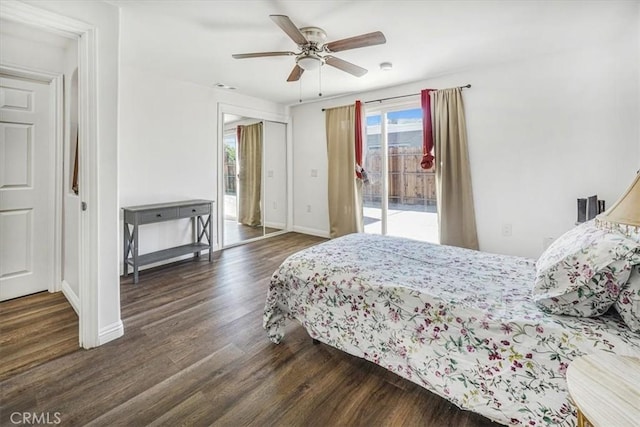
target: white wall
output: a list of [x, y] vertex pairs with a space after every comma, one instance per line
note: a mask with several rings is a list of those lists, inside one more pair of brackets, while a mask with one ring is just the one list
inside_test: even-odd
[[[216, 105], [212, 97], [212, 91], [193, 84], [166, 79], [124, 65], [121, 72], [119, 185], [121, 206], [129, 206], [192, 199], [216, 200]], [[141, 254], [191, 241], [191, 231], [189, 219], [141, 226], [138, 250]]]
[[[62, 37], [56, 36], [50, 43], [45, 40], [47, 33], [39, 29], [10, 21], [2, 20], [0, 22], [1, 33], [0, 44], [0, 57], [4, 63], [20, 65], [24, 67], [57, 73], [63, 73], [65, 66], [65, 47], [61, 41]], [[25, 38], [25, 33], [36, 33], [39, 35], [29, 38]]]
[[120, 317], [120, 303], [117, 255], [118, 232], [117, 161], [117, 132], [118, 128], [117, 113], [118, 94], [119, 22], [119, 12], [117, 7], [102, 1], [66, 0], [26, 0], [25, 3], [93, 25], [97, 30], [97, 85], [98, 95], [97, 157], [99, 161], [97, 173], [97, 206], [89, 206], [89, 209], [98, 209], [98, 239], [99, 245], [97, 259], [98, 283], [92, 283], [87, 285], [97, 287], [99, 312], [89, 314], [98, 317], [99, 336], [97, 341], [101, 344], [122, 335], [122, 325]]
[[[284, 106], [262, 100], [151, 74], [146, 70], [123, 64], [121, 69], [120, 118], [120, 152], [119, 167], [120, 206], [128, 206], [191, 199], [217, 200], [218, 104], [221, 103], [250, 108], [258, 118], [260, 111], [284, 115]], [[142, 226], [140, 231], [139, 250], [141, 254], [189, 242], [192, 236], [189, 220], [179, 220]], [[134, 20], [123, 19], [123, 37], [136, 29]]]
[[[493, 67], [472, 70], [389, 89], [292, 107], [294, 187], [294, 229], [327, 235], [328, 229], [325, 122], [321, 108], [348, 104], [359, 98], [363, 101], [418, 92], [423, 88], [444, 88], [472, 83], [464, 93], [477, 224], [481, 251], [536, 257], [543, 251], [543, 238], [558, 236], [573, 226], [576, 219], [576, 198], [597, 194], [611, 205], [628, 185], [635, 174], [640, 156], [638, 118], [640, 114], [638, 28], [632, 27], [621, 37], [611, 42], [556, 54], [531, 58], [522, 62], [499, 64]], [[513, 237], [501, 237], [502, 224], [512, 224]], [[311, 177], [310, 169], [318, 169], [318, 178]]]

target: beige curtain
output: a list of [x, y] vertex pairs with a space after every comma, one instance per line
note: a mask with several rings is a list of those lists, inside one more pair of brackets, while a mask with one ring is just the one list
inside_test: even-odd
[[261, 215], [261, 188], [262, 184], [261, 180], [262, 170], [262, 137], [263, 139], [262, 123], [245, 126], [239, 126], [239, 137], [237, 146], [238, 158], [238, 174], [239, 182], [238, 195], [239, 199], [238, 206], [238, 222], [250, 226], [259, 226], [262, 224]]
[[435, 152], [435, 167], [440, 243], [472, 249], [479, 249], [478, 244], [467, 143], [466, 124], [462, 96], [460, 87], [435, 91], [431, 93], [432, 116]]
[[356, 178], [355, 171], [355, 105], [328, 109], [325, 113], [328, 161], [328, 186], [330, 233], [330, 237], [334, 238], [351, 233], [363, 231], [362, 190], [362, 181]]

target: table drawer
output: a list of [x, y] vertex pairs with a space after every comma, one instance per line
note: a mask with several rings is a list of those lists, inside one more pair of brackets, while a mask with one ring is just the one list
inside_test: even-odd
[[178, 208], [163, 208], [165, 209], [160, 209], [148, 211], [143, 212], [139, 214], [139, 224], [143, 224], [163, 221], [171, 219], [174, 219], [178, 217]]
[[207, 215], [210, 213], [211, 207], [208, 203], [203, 205], [196, 205], [184, 207], [179, 207], [179, 214], [178, 214], [180, 218], [186, 218], [201, 215]]

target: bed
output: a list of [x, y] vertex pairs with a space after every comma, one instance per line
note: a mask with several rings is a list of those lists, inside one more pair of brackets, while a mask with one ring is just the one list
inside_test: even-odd
[[582, 355], [603, 352], [632, 356], [640, 356], [640, 334], [631, 331], [613, 310], [594, 318], [574, 317], [546, 313], [532, 300], [532, 284], [536, 278], [536, 260], [500, 255], [385, 236], [365, 234], [350, 234], [304, 250], [290, 256], [272, 276], [265, 306], [263, 324], [271, 341], [278, 344], [284, 337], [285, 321], [296, 319], [314, 339], [377, 364], [441, 396], [461, 408], [473, 411], [502, 424], [576, 426], [576, 412], [568, 396], [565, 374], [569, 362]]

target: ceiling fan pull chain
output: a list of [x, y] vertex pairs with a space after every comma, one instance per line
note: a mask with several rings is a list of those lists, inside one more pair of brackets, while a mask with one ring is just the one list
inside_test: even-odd
[[322, 82], [321, 75], [321, 71], [322, 67], [321, 66], [318, 68], [319, 78], [319, 95], [317, 96], [321, 97], [322, 95], [322, 90], [321, 86]]
[[303, 80], [299, 79], [299, 103], [302, 103], [302, 81]]

